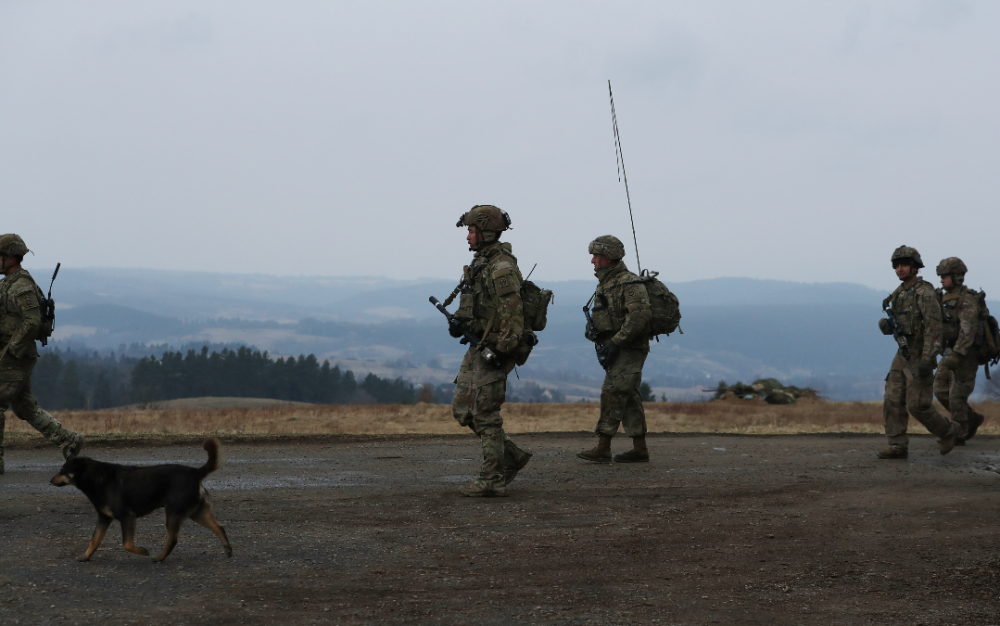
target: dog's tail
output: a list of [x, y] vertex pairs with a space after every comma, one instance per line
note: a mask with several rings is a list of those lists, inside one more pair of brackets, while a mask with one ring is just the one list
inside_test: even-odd
[[202, 478], [215, 471], [221, 466], [221, 445], [218, 439], [214, 438], [206, 439], [202, 447], [208, 452], [208, 460], [199, 470]]

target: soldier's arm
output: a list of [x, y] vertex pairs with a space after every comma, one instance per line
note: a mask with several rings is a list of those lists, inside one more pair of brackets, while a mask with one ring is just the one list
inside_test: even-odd
[[645, 338], [648, 334], [648, 327], [652, 317], [652, 313], [647, 291], [644, 285], [639, 283], [625, 285], [621, 287], [625, 314], [625, 318], [621, 328], [614, 336], [611, 341], [617, 345], [622, 346]]
[[964, 356], [968, 354], [972, 347], [975, 339], [978, 328], [978, 299], [974, 294], [966, 293], [961, 296], [959, 311], [957, 312], [960, 324], [960, 329], [959, 334], [953, 349], [957, 353]]
[[923, 287], [917, 292], [917, 305], [920, 311], [923, 322], [924, 335], [923, 352], [920, 356], [923, 361], [928, 362], [943, 351], [943, 317], [940, 303], [933, 289], [929, 287]]
[[20, 312], [22, 321], [20, 325], [13, 335], [9, 351], [15, 358], [25, 358], [32, 355], [34, 351], [34, 342], [41, 324], [41, 313], [37, 296], [34, 286], [25, 281], [14, 286], [11, 291], [11, 296]]
[[515, 263], [508, 259], [502, 259], [493, 266], [491, 274], [491, 280], [496, 298], [497, 306], [496, 313], [497, 317], [492, 328], [496, 333], [495, 347], [501, 352], [509, 352], [516, 348], [524, 331], [523, 303], [520, 293], [521, 283], [520, 274]]

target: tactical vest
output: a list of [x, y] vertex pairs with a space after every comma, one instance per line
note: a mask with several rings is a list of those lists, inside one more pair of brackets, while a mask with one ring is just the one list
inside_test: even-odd
[[961, 300], [962, 290], [957, 290], [952, 293], [948, 293], [941, 289], [937, 289], [936, 292], [942, 307], [943, 337], [944, 348], [953, 347], [959, 336], [961, 328], [957, 309]]
[[892, 309], [895, 314], [902, 333], [907, 336], [914, 337], [923, 335], [923, 322], [922, 315], [917, 304], [917, 290], [922, 284], [933, 289], [931, 284], [921, 279], [909, 288], [898, 287], [888, 298], [892, 303]]

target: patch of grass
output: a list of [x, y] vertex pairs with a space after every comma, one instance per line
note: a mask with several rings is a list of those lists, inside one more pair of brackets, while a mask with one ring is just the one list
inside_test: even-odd
[[[448, 405], [419, 404], [415, 405], [287, 405], [217, 408], [126, 408], [95, 411], [63, 411], [55, 416], [67, 426], [95, 440], [137, 440], [206, 435], [246, 438], [321, 435], [469, 434], [469, 429], [458, 426]], [[804, 401], [791, 405], [769, 405], [761, 401], [735, 401], [646, 403], [647, 424], [651, 432], [759, 434], [789, 434], [836, 432], [881, 433], [883, 428], [881, 403]], [[511, 433], [592, 431], [599, 416], [599, 403], [530, 404], [510, 403], [503, 407], [505, 426]], [[29, 442], [41, 436], [28, 425], [8, 412], [7, 425], [7, 443]], [[988, 417], [979, 433], [1000, 435], [1000, 402], [977, 403], [977, 409]], [[910, 420], [910, 433], [926, 433], [925, 429], [914, 420]]]

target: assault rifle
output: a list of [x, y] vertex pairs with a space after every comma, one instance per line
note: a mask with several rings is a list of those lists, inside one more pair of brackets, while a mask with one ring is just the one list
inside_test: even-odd
[[908, 362], [910, 358], [909, 342], [903, 333], [901, 326], [898, 321], [896, 315], [891, 306], [890, 301], [883, 304], [883, 310], [887, 316], [889, 325], [892, 330], [892, 335], [899, 347], [901, 354]]
[[604, 344], [597, 341], [598, 332], [590, 314], [590, 306], [593, 302], [596, 296], [596, 291], [582, 308], [586, 319], [586, 329], [585, 336], [589, 339], [594, 342], [597, 359], [602, 368], [607, 370], [610, 365], [608, 361], [609, 354]]
[[468, 343], [480, 350], [487, 362], [493, 363], [497, 361], [497, 356], [491, 349], [481, 342], [480, 338], [470, 329], [464, 321], [456, 319], [434, 296], [431, 296], [428, 301], [435, 306], [448, 320], [449, 324], [457, 326], [462, 333], [462, 337], [460, 343], [464, 344]]

